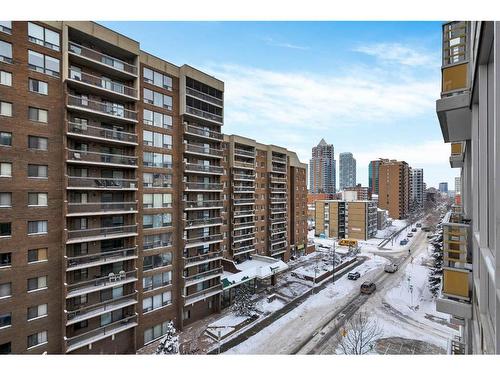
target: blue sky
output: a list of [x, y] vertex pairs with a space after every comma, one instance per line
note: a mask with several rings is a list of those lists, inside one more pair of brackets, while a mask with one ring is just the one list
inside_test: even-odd
[[142, 49], [178, 65], [189, 64], [225, 81], [225, 119], [224, 132], [241, 134], [261, 142], [281, 145], [297, 152], [301, 161], [308, 163], [312, 147], [323, 138], [334, 145], [337, 158], [340, 152], [351, 151], [357, 160], [357, 181], [366, 185], [368, 161], [380, 157], [404, 160], [414, 167], [424, 169], [424, 181], [430, 186], [437, 186], [440, 181], [447, 181], [452, 189], [457, 172], [449, 167], [449, 145], [443, 143], [435, 111], [435, 101], [440, 95], [440, 22], [100, 22], [111, 28], [139, 41]]

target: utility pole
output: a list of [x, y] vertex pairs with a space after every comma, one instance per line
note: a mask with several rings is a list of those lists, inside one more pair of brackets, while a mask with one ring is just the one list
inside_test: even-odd
[[333, 243], [332, 264], [332, 283], [334, 286], [335, 279], [334, 275], [335, 269], [335, 240]]

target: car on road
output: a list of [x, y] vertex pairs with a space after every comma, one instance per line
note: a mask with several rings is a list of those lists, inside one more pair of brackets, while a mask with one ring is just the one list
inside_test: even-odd
[[413, 237], [413, 233], [410, 233], [406, 236], [409, 237], [411, 237], [409, 238]]
[[394, 263], [390, 264], [389, 264], [384, 267], [384, 271], [388, 273], [395, 273], [398, 269], [398, 265]]
[[417, 223], [416, 226], [418, 228], [422, 227], [422, 224], [421, 223]]
[[347, 278], [350, 280], [357, 280], [361, 276], [359, 272], [350, 272], [349, 274], [348, 272]]
[[408, 240], [406, 239], [404, 239], [400, 241], [400, 246], [403, 246], [407, 244], [408, 242]]
[[417, 228], [412, 228], [412, 232], [417, 232]]
[[376, 287], [375, 283], [371, 282], [365, 282], [361, 285], [360, 290], [360, 292], [363, 294], [371, 294], [376, 291]]

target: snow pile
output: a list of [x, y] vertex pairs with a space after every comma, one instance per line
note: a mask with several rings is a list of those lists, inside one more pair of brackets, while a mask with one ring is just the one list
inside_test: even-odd
[[221, 337], [225, 337], [235, 331], [237, 326], [242, 325], [245, 321], [249, 319], [248, 316], [237, 316], [234, 314], [229, 314], [216, 321], [212, 322], [207, 328], [207, 331], [213, 335], [214, 337], [218, 337], [218, 333], [220, 330]]

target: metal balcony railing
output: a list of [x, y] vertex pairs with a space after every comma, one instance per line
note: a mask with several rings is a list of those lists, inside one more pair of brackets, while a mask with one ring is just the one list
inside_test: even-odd
[[223, 190], [223, 184], [219, 183], [213, 183], [195, 182], [191, 182], [187, 181], [189, 182], [184, 182], [185, 188], [185, 190], [197, 190], [208, 191], [219, 190]]
[[255, 169], [255, 163], [244, 162], [240, 161], [234, 161], [233, 166], [236, 168], [242, 168]]
[[183, 276], [184, 282], [184, 286], [186, 287], [192, 285], [193, 285], [211, 278], [217, 277], [222, 275], [223, 270], [222, 266], [218, 268], [212, 269], [203, 272], [188, 276]]
[[214, 148], [210, 148], [202, 146], [190, 144], [185, 144], [185, 152], [189, 153], [190, 152], [200, 154], [209, 155], [219, 157], [223, 157], [223, 151], [219, 149]]
[[129, 225], [106, 227], [101, 227], [89, 229], [67, 230], [68, 239], [78, 239], [94, 237], [101, 237], [104, 239], [108, 237], [113, 237], [117, 235], [126, 234], [137, 234], [137, 225], [135, 224], [133, 225]]
[[85, 266], [92, 266], [95, 264], [114, 262], [117, 262], [124, 258], [132, 257], [137, 256], [137, 245], [136, 247], [115, 249], [110, 251], [104, 251], [97, 253], [75, 256], [65, 256], [67, 269], [70, 269], [74, 267]]
[[222, 124], [223, 122], [223, 117], [209, 112], [186, 105], [186, 112], [193, 115]]
[[183, 257], [185, 267], [190, 265], [213, 261], [218, 259], [222, 259], [222, 251], [217, 251], [209, 253], [192, 256], [187, 256]]
[[90, 177], [67, 176], [68, 180], [68, 188], [78, 188], [107, 189], [111, 190], [120, 189], [137, 189], [137, 179], [120, 179], [112, 178]]
[[109, 66], [117, 70], [137, 76], [137, 67], [124, 61], [114, 57], [105, 54], [73, 42], [69, 42], [68, 48], [69, 52]]
[[186, 94], [195, 97], [204, 101], [209, 102], [218, 106], [222, 107], [223, 105], [223, 100], [204, 93], [190, 87], [186, 87]]
[[149, 242], [145, 242], [143, 245], [143, 250], [147, 250], [165, 247], [169, 247], [173, 245], [173, 243], [172, 239], [169, 239], [165, 241], [161, 240]]
[[223, 288], [222, 284], [218, 284], [202, 290], [191, 294], [188, 294], [184, 291], [182, 295], [185, 301], [184, 304], [187, 305], [194, 303], [197, 301], [202, 300], [211, 296], [217, 294], [221, 293]]
[[114, 298], [90, 305], [86, 304], [82, 305], [78, 305], [74, 307], [69, 307], [65, 310], [67, 321], [76, 320], [81, 317], [82, 318], [90, 314], [95, 313], [102, 314], [116, 309], [116, 306], [128, 301], [135, 301], [137, 304], [137, 293], [135, 290], [134, 292], [120, 297]]
[[204, 165], [200, 164], [189, 163], [185, 163], [185, 171], [192, 172], [210, 173], [213, 174], [222, 175], [224, 172], [224, 168], [219, 166]]
[[223, 239], [223, 235], [221, 234], [214, 234], [212, 235], [206, 235], [198, 237], [194, 237], [186, 238], [184, 239], [186, 244], [200, 243], [214, 241], [218, 241]]
[[67, 105], [93, 111], [107, 116], [111, 116], [128, 120], [137, 121], [137, 112], [132, 110], [126, 109], [121, 105], [109, 102], [101, 102], [89, 99], [79, 96], [71, 95], [67, 95]]
[[110, 80], [83, 72], [75, 70], [70, 69], [69, 70], [69, 78], [74, 81], [82, 82], [99, 88], [136, 99], [137, 99], [137, 90], [134, 88], [118, 82]]
[[223, 205], [223, 201], [221, 200], [205, 200], [203, 201], [185, 201], [184, 204], [185, 209], [204, 208], [222, 207]]
[[233, 245], [233, 255], [236, 255], [252, 251], [256, 250], [255, 249], [255, 245], [253, 244], [249, 245], [247, 245], [239, 247], [234, 247]]
[[207, 138], [220, 141], [223, 140], [223, 135], [219, 132], [192, 125], [186, 124], [185, 125], [185, 133], [200, 136], [204, 138]]
[[245, 150], [235, 147], [234, 150], [234, 154], [239, 156], [250, 157], [255, 158], [255, 150], [249, 151], [250, 150]]
[[109, 212], [118, 211], [129, 211], [133, 213], [137, 211], [137, 201], [133, 202], [90, 202], [84, 203], [72, 202], [68, 202], [67, 207], [68, 214], [81, 213]]
[[117, 154], [110, 154], [98, 152], [67, 149], [67, 159], [70, 161], [74, 161], [94, 163], [101, 164], [113, 164], [133, 167], [137, 166], [137, 157]]
[[255, 190], [255, 185], [251, 184], [252, 185], [237, 185], [233, 186], [233, 190], [235, 193], [244, 192], [248, 192], [248, 191], [253, 193]]
[[92, 126], [80, 123], [68, 122], [68, 132], [71, 133], [113, 141], [127, 142], [137, 144], [137, 134], [125, 132], [112, 129], [107, 129], [102, 127]]
[[[136, 280], [137, 270], [133, 270], [129, 271], [121, 271], [117, 273], [110, 273], [105, 276], [97, 277], [93, 279], [86, 280], [73, 283], [66, 283], [65, 286], [68, 294], [78, 292], [91, 292], [95, 290], [101, 290], [101, 287], [112, 287], [118, 283], [119, 284], [126, 282], [132, 282]], [[71, 294], [70, 296], [66, 298], [71, 298]]]
[[272, 155], [272, 162], [285, 163], [287, 162], [287, 160], [286, 156]]
[[233, 179], [236, 180], [242, 180], [251, 181], [255, 180], [256, 177], [255, 174], [248, 174], [237, 173], [233, 174]]
[[189, 219], [186, 220], [185, 230], [186, 229], [190, 229], [190, 227], [195, 227], [213, 225], [222, 225], [223, 221], [221, 217], [212, 217], [210, 218]]
[[233, 217], [236, 218], [245, 216], [254, 215], [255, 214], [255, 210], [236, 210], [238, 211], [233, 211]]

